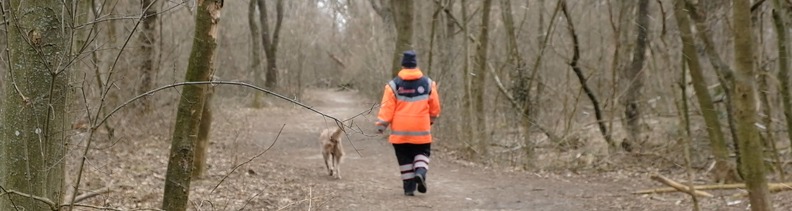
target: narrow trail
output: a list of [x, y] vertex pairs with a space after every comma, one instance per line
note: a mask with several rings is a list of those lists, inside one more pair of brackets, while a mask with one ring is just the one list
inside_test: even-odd
[[[341, 167], [343, 179], [337, 180], [327, 175], [320, 151], [318, 136], [322, 129], [336, 126], [333, 121], [320, 115], [287, 103], [257, 109], [246, 107], [247, 100], [229, 99], [216, 102], [206, 174], [192, 182], [190, 196], [191, 210], [544, 210], [548, 211], [591, 210], [690, 210], [690, 199], [681, 193], [649, 195], [633, 195], [632, 191], [658, 186], [650, 181], [646, 173], [628, 171], [575, 173], [524, 172], [482, 167], [452, 158], [441, 150], [434, 149], [428, 177], [429, 192], [411, 197], [403, 196], [398, 168], [393, 149], [384, 135], [374, 135], [373, 123], [378, 109], [354, 118], [354, 127], [343, 140], [346, 156]], [[147, 209], [160, 207], [167, 166], [171, 120], [166, 118], [153, 119], [144, 127], [130, 127], [128, 133], [139, 135], [113, 141], [97, 142], [96, 149], [91, 151], [82, 190], [92, 190], [108, 186], [117, 187], [112, 192], [89, 199], [87, 203], [127, 209]], [[322, 89], [307, 89], [303, 101], [317, 110], [340, 119], [347, 119], [370, 109], [373, 103], [360, 98], [357, 92]], [[746, 199], [704, 198], [704, 210], [746, 210]], [[73, 152], [69, 159], [73, 166], [82, 156]], [[777, 202], [787, 198], [789, 194], [776, 194]], [[435, 143], [451, 142], [455, 140], [435, 139]], [[444, 127], [442, 118], [434, 127]], [[781, 203], [780, 207], [790, 207], [788, 203]]]
[[[332, 199], [317, 208], [331, 210], [532, 210], [582, 210], [587, 208], [579, 197], [585, 197], [585, 193], [576, 190], [576, 184], [549, 180], [525, 174], [507, 173], [465, 166], [433, 156], [428, 179], [429, 192], [412, 197], [403, 196], [395, 158], [392, 147], [383, 136], [372, 136], [374, 128], [372, 123], [377, 111], [375, 108], [371, 114], [356, 117], [354, 122], [366, 135], [351, 130], [343, 140], [346, 154], [341, 170], [342, 180], [335, 180], [328, 176], [324, 168], [322, 157], [319, 153], [318, 134], [322, 128], [335, 126], [333, 121], [314, 113], [304, 111], [288, 114], [260, 114], [268, 120], [250, 120], [254, 121], [266, 121], [255, 123], [270, 128], [278, 126], [273, 124], [286, 124], [283, 133], [266, 159], [279, 164], [296, 173], [290, 176], [299, 183], [316, 188], [312, 194], [333, 194]], [[307, 103], [322, 112], [340, 119], [346, 119], [367, 110], [371, 109], [371, 105], [357, 100], [354, 92], [340, 92], [329, 90], [311, 90], [307, 95]], [[266, 140], [276, 136], [278, 131], [262, 130], [254, 132], [252, 140]], [[360, 155], [353, 149], [351, 142], [359, 150]], [[258, 143], [261, 147], [267, 143]]]

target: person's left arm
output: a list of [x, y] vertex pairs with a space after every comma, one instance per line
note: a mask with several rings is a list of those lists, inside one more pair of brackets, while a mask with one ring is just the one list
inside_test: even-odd
[[429, 97], [429, 108], [430, 122], [432, 125], [439, 116], [441, 111], [441, 107], [439, 95], [439, 91], [437, 88], [437, 83], [433, 81], [431, 85], [431, 90], [432, 90]]

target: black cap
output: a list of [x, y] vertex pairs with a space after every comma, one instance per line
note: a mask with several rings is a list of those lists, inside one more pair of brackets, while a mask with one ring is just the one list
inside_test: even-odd
[[417, 67], [417, 63], [416, 54], [413, 50], [408, 50], [403, 53], [403, 56], [401, 64], [404, 68], [415, 68]]

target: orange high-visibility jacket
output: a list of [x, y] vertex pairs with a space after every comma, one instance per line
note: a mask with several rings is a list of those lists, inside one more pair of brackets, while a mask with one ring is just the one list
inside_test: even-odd
[[389, 143], [400, 144], [404, 143], [419, 144], [432, 143], [431, 130], [431, 125], [439, 115], [441, 110], [437, 87], [436, 83], [424, 75], [418, 68], [414, 69], [402, 69], [395, 78], [388, 83], [385, 87], [377, 122], [375, 123], [378, 128], [383, 130], [390, 125], [391, 131], [389, 139]]

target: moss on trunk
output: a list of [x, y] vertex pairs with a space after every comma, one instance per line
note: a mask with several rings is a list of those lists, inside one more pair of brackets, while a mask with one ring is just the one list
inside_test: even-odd
[[[71, 30], [62, 25], [62, 2], [57, 0], [26, 1], [20, 0], [11, 0], [9, 6], [14, 10], [7, 10], [11, 24], [8, 26], [9, 70], [5, 75], [4, 82], [5, 95], [3, 101], [1, 131], [3, 140], [0, 144], [0, 184], [3, 188], [48, 199], [56, 203], [61, 200], [63, 192], [64, 166], [62, 159], [65, 154], [66, 108], [69, 89], [68, 84], [68, 74], [60, 64], [68, 58], [69, 46], [68, 36]], [[17, 206], [17, 210], [50, 210], [49, 205], [28, 197], [10, 195], [0, 197], [0, 210], [15, 210], [12, 206]]]

